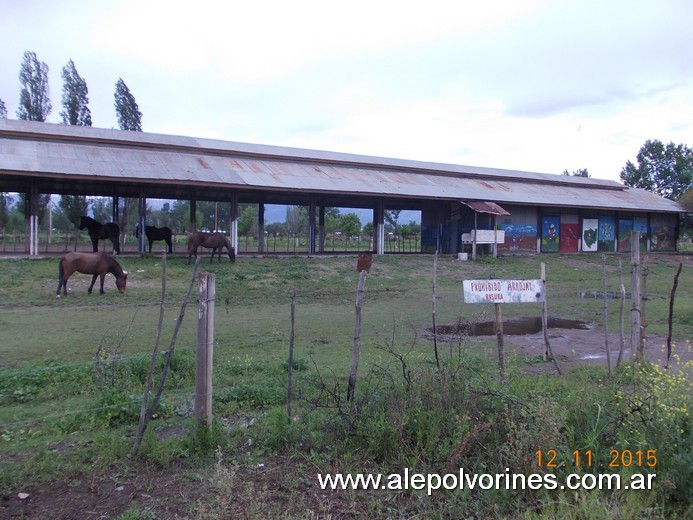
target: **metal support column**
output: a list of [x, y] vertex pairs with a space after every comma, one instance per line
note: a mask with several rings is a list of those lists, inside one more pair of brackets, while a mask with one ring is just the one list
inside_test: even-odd
[[190, 204], [190, 224], [191, 228], [188, 232], [193, 232], [197, 230], [196, 215], [196, 201], [195, 199], [191, 199]]
[[383, 200], [379, 199], [376, 204], [376, 207], [374, 213], [374, 241], [375, 239], [374, 249], [377, 255], [381, 255], [385, 254], [385, 238], [384, 217], [385, 213]]
[[237, 192], [234, 191], [231, 196], [230, 207], [230, 221], [229, 225], [230, 229], [230, 240], [232, 245], [238, 254], [238, 220], [239, 216], [238, 207], [238, 197]]
[[140, 255], [144, 255], [146, 251], [146, 195], [141, 193], [138, 202], [138, 225], [139, 231], [137, 240], [138, 252]]
[[27, 228], [27, 236], [29, 241], [27, 251], [31, 257], [38, 255], [38, 235], [39, 231], [38, 220], [38, 200], [39, 198], [38, 189], [35, 182], [31, 182], [29, 186], [29, 190], [27, 194], [26, 202], [27, 206], [26, 210]]
[[318, 251], [323, 254], [325, 250], [325, 242], [326, 238], [325, 233], [325, 207], [322, 203], [319, 208], [319, 240]]
[[308, 229], [309, 237], [309, 252], [308, 250], [310, 256], [315, 255], [316, 251], [316, 203], [314, 197], [311, 197], [309, 203], [309, 231]]
[[264, 231], [265, 211], [265, 207], [264, 202], [259, 202], [258, 205], [258, 253], [264, 253]]

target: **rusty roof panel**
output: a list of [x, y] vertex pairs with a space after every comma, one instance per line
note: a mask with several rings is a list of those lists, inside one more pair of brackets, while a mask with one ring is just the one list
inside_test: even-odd
[[496, 215], [508, 215], [512, 214], [497, 204], [492, 202], [486, 201], [464, 201], [462, 202], [473, 210], [480, 213], [486, 213]]
[[92, 182], [126, 180], [130, 183], [193, 184], [214, 188], [261, 189], [271, 191], [315, 192], [345, 195], [370, 195], [424, 199], [440, 199], [557, 206], [602, 208], [622, 210], [681, 212], [682, 208], [673, 202], [646, 191], [627, 187], [612, 181], [577, 177], [361, 156], [345, 154], [123, 131], [83, 128], [13, 120], [0, 120], [0, 174], [84, 178]]

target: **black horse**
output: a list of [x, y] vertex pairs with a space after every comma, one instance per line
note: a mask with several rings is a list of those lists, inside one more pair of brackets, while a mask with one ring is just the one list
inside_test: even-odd
[[120, 229], [116, 223], [110, 223], [102, 224], [95, 220], [87, 216], [82, 216], [80, 220], [79, 230], [83, 230], [86, 226], [93, 246], [93, 252], [98, 252], [98, 243], [99, 239], [110, 239], [113, 245], [113, 248], [116, 254], [120, 254], [120, 245], [119, 241]]
[[[154, 241], [159, 241], [164, 240], [168, 247], [168, 253], [172, 254], [172, 232], [170, 228], [164, 227], [159, 228], [151, 226], [145, 226], [145, 234], [149, 244], [149, 253], [152, 253], [152, 245]], [[139, 238], [139, 223], [136, 226], [136, 237]]]

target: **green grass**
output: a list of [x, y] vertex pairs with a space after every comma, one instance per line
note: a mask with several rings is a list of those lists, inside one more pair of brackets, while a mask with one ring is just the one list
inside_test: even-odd
[[[441, 347], [444, 368], [435, 371], [432, 342], [424, 333], [431, 322], [432, 256], [377, 256], [366, 285], [358, 391], [359, 415], [350, 414], [343, 399], [354, 337], [354, 303], [358, 278], [355, 257], [239, 257], [235, 263], [201, 261], [200, 268], [216, 274], [216, 307], [214, 361], [214, 412], [217, 430], [196, 445], [192, 436], [159, 442], [147, 437], [141, 457], [145, 464], [165, 468], [184, 460], [195, 474], [208, 475], [209, 451], [219, 448], [239, 472], [268, 457], [295, 457], [302, 462], [301, 477], [281, 485], [291, 490], [294, 502], [315, 508], [300, 491], [302, 479], [314, 478], [315, 469], [389, 472], [409, 467], [422, 471], [443, 471], [465, 440], [480, 442], [460, 459], [470, 471], [533, 471], [532, 454], [538, 449], [560, 449], [564, 458], [576, 449], [593, 448], [601, 454], [626, 445], [661, 449], [665, 481], [655, 494], [580, 497], [500, 493], [496, 497], [459, 494], [425, 500], [409, 493], [394, 511], [391, 494], [348, 499], [366, 515], [463, 517], [482, 510], [489, 518], [520, 509], [530, 517], [584, 517], [601, 510], [626, 515], [640, 507], [685, 511], [690, 477], [681, 448], [689, 439], [690, 383], [660, 372], [635, 373], [625, 370], [609, 381], [602, 367], [585, 366], [563, 376], [527, 375], [523, 368], [537, 362], [509, 352], [508, 385], [499, 387], [495, 365], [495, 338]], [[119, 295], [109, 275], [104, 296], [85, 293], [91, 277], [77, 274], [69, 281], [70, 296], [55, 300], [57, 258], [0, 261], [0, 489], [4, 494], [21, 482], [36, 486], [64, 476], [131, 466], [128, 435], [136, 425], [141, 392], [156, 332], [161, 292], [161, 258], [120, 256], [119, 262], [129, 272], [127, 292]], [[465, 304], [462, 300], [462, 279], [539, 278], [539, 262], [546, 262], [549, 312], [553, 315], [602, 323], [603, 300], [579, 295], [601, 292], [601, 257], [544, 255], [534, 257], [484, 258], [473, 264], [442, 256], [437, 265], [437, 323], [492, 320], [493, 308]], [[668, 299], [678, 261], [684, 262], [675, 304], [674, 338], [680, 346], [693, 337], [693, 270], [687, 256], [665, 255], [648, 257], [648, 333], [667, 333]], [[194, 300], [189, 306], [180, 331], [164, 397], [152, 430], [190, 428], [197, 312]], [[176, 254], [167, 262], [166, 311], [160, 349], [166, 350], [193, 270]], [[285, 417], [286, 367], [292, 287], [297, 292], [295, 354], [295, 427]], [[504, 305], [504, 317], [540, 314], [538, 304]], [[607, 257], [609, 291], [617, 291], [616, 256]], [[609, 326], [615, 331], [620, 301], [609, 300]], [[228, 475], [219, 468], [219, 475], [199, 478], [212, 489]], [[240, 496], [274, 495], [243, 484]], [[132, 507], [130, 517], [156, 516], [148, 507]], [[229, 504], [206, 504], [223, 518]], [[650, 414], [638, 416], [628, 407], [634, 403]], [[487, 421], [495, 426], [486, 433], [473, 433]], [[629, 265], [624, 266], [626, 287], [630, 285]]]

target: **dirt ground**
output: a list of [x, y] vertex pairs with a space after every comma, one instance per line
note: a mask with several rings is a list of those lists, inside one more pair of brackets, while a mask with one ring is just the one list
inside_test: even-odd
[[[549, 329], [549, 341], [551, 349], [561, 368], [568, 368], [583, 364], [595, 364], [607, 367], [607, 357], [604, 331], [600, 329], [581, 330], [577, 329]], [[544, 350], [543, 334], [519, 336], [506, 336], [504, 342], [510, 348], [514, 347], [525, 356], [532, 358], [543, 358]], [[662, 367], [666, 366], [666, 336], [649, 335], [645, 347], [645, 356], [650, 362], [655, 363]], [[615, 366], [620, 347], [620, 334], [610, 332], [608, 341], [612, 366]], [[675, 344], [675, 352], [682, 363], [693, 360], [693, 345]], [[554, 365], [550, 363], [527, 364], [526, 370], [532, 372], [548, 372], [555, 371]], [[625, 338], [624, 362], [631, 361], [630, 337], [628, 334]], [[675, 370], [677, 365], [676, 359], [672, 357], [669, 364], [671, 370]]]

